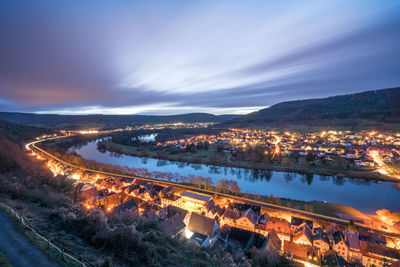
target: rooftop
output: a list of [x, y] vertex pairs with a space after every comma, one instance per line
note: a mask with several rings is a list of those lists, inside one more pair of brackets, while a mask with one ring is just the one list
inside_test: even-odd
[[208, 201], [213, 198], [210, 196], [199, 194], [192, 192], [190, 192], [186, 191], [182, 193], [181, 196], [184, 197], [188, 198], [195, 199], [202, 201], [208, 202]]

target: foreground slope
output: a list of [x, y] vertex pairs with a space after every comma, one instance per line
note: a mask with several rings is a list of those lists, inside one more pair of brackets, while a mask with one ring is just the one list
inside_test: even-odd
[[325, 126], [335, 127], [340, 126], [348, 128], [372, 128], [381, 126], [394, 129], [400, 129], [400, 88], [392, 88], [359, 93], [318, 99], [301, 100], [284, 102], [276, 104], [270, 107], [224, 123], [224, 125], [239, 126], [239, 127], [254, 126], [272, 127], [294, 125]]

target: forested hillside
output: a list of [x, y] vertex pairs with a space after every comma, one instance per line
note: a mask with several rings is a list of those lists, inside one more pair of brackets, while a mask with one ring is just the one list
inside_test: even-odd
[[366, 125], [377, 126], [387, 124], [396, 127], [400, 124], [400, 88], [392, 88], [338, 96], [319, 99], [315, 99], [281, 102], [270, 107], [227, 122], [226, 125], [249, 126], [249, 125], [272, 126], [281, 125], [300, 124], [333, 126], [362, 127]]

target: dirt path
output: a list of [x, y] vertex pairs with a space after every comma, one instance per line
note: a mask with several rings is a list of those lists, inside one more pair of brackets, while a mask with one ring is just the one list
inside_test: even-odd
[[3, 254], [14, 267], [37, 266], [45, 267], [50, 266], [60, 266], [52, 260], [43, 252], [27, 239], [16, 227], [15, 223], [10, 215], [4, 211], [0, 209], [0, 250]]

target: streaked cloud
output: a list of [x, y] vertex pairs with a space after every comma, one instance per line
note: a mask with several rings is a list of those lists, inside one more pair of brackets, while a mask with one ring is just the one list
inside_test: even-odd
[[216, 1], [150, 1], [146, 2], [114, 1], [57, 2], [53, 1], [6, 1], [0, 2], [0, 35], [4, 37], [0, 49], [0, 104], [2, 110], [67, 113], [72, 114], [94, 113], [119, 114], [143, 113], [148, 114], [175, 114], [185, 112], [244, 113], [287, 100], [326, 96], [400, 85], [400, 3], [396, 1], [328, 1], [286, 2], [248, 1], [244, 2]]

